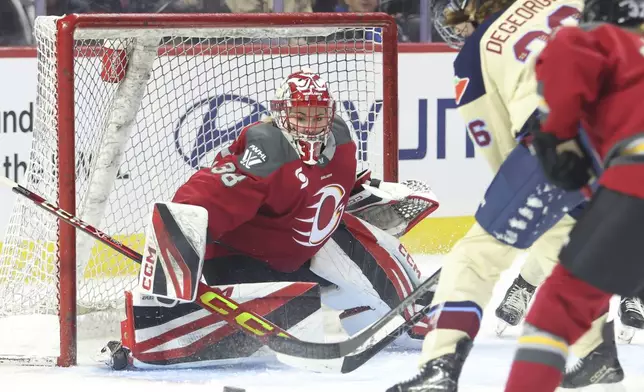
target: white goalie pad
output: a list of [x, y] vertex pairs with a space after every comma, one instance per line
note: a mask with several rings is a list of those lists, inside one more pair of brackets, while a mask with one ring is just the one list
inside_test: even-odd
[[196, 298], [198, 285], [201, 277], [206, 244], [208, 217], [208, 212], [203, 207], [176, 203], [155, 203], [151, 215], [151, 220], [146, 232], [146, 239], [139, 277], [139, 293], [152, 295], [158, 299], [175, 300], [183, 302], [193, 302]]
[[364, 220], [397, 238], [405, 234], [423, 219], [435, 211], [439, 206], [438, 199], [429, 186], [423, 181], [411, 179], [398, 183], [383, 182], [371, 179], [370, 184], [363, 184], [361, 191], [353, 194], [350, 198], [346, 211]]

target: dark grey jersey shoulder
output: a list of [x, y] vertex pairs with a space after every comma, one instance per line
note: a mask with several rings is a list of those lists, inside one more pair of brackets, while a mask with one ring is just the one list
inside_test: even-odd
[[240, 165], [244, 170], [250, 174], [260, 177], [267, 177], [285, 164], [299, 159], [298, 154], [290, 144], [283, 134], [281, 130], [271, 123], [260, 123], [249, 128], [246, 132], [246, 144], [244, 152], [237, 158]]
[[353, 141], [350, 130], [344, 119], [338, 115], [335, 115], [333, 120], [332, 127], [332, 131], [335, 141], [335, 145], [340, 145], [348, 143]]

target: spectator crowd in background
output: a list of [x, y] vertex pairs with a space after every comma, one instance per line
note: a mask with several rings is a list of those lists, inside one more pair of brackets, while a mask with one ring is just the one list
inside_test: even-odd
[[399, 42], [410, 42], [431, 41], [439, 36], [430, 30], [424, 34], [421, 32], [424, 18], [425, 26], [429, 25], [429, 15], [422, 13], [421, 3], [428, 0], [0, 0], [0, 46], [24, 46], [33, 45], [32, 28], [36, 15], [61, 15], [73, 13], [132, 13], [136, 12], [155, 13], [248, 13], [281, 11], [287, 12], [385, 12], [393, 15], [398, 23]]

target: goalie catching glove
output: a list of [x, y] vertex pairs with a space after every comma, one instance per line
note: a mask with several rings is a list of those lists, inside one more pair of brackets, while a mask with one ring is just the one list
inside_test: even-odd
[[346, 208], [347, 212], [364, 220], [397, 238], [401, 237], [422, 220], [438, 208], [439, 204], [435, 195], [427, 184], [419, 180], [406, 180], [401, 183], [386, 182], [376, 179], [371, 179], [371, 171], [367, 169], [358, 174], [357, 179]]

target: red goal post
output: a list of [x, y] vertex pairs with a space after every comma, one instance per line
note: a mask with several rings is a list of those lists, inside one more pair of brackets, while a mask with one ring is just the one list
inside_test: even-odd
[[[122, 239], [136, 249], [142, 247], [141, 231], [147, 218], [147, 206], [157, 199], [168, 199], [174, 191], [201, 164], [211, 158], [213, 149], [230, 140], [245, 122], [258, 119], [267, 106], [263, 104], [283, 77], [299, 66], [310, 66], [338, 90], [338, 110], [356, 133], [361, 168], [372, 168], [378, 177], [395, 182], [398, 176], [398, 146], [397, 25], [387, 14], [309, 13], [303, 14], [95, 14], [40, 18], [36, 26], [39, 76], [36, 118], [29, 167], [24, 184], [82, 219]], [[135, 281], [130, 264], [83, 237], [78, 239], [74, 229], [58, 222], [25, 202], [16, 202], [0, 257], [0, 298], [0, 318], [26, 314], [57, 315], [59, 351], [54, 360], [44, 353], [46, 362], [68, 367], [77, 363], [77, 308], [86, 312], [120, 306], [124, 290], [132, 289]], [[182, 131], [195, 128], [203, 133], [187, 141], [182, 139]], [[0, 358], [26, 359], [20, 353], [4, 354], [0, 346]], [[107, 63], [117, 67], [121, 52], [124, 68], [106, 71]], [[227, 134], [212, 124], [218, 121], [229, 125]], [[227, 90], [214, 98], [209, 90]], [[43, 271], [32, 275], [37, 266]]]

